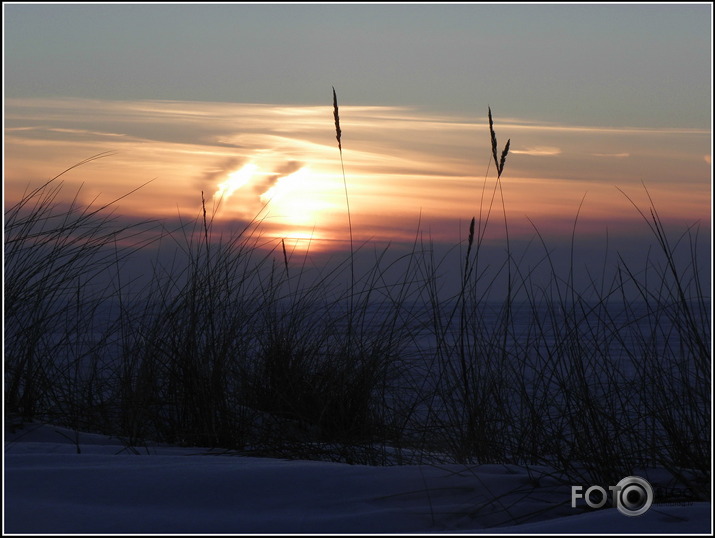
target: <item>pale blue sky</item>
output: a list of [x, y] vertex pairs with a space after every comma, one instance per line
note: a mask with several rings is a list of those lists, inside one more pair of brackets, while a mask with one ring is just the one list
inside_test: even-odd
[[488, 104], [502, 116], [580, 125], [609, 126], [710, 128], [712, 115], [712, 4], [582, 5], [488, 5], [407, 4], [391, 5], [255, 5], [237, 4], [207, 5], [64, 5], [4, 4], [4, 88], [6, 97], [72, 97], [128, 100], [147, 99], [319, 105], [331, 102], [331, 85], [337, 88], [343, 104], [416, 106], [430, 111], [464, 115], [466, 120], [482, 114]]

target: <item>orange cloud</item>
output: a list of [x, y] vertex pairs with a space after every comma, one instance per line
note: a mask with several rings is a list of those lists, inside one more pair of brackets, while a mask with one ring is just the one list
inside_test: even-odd
[[[455, 241], [462, 223], [492, 207], [491, 219], [505, 211], [515, 225], [509, 232], [534, 233], [526, 216], [548, 228], [560, 228], [573, 217], [585, 193], [589, 223], [596, 227], [632, 213], [614, 187], [642, 189], [640, 182], [645, 179], [655, 199], [663, 201], [670, 216], [710, 221], [710, 132], [694, 129], [593, 128], [494, 118], [499, 138], [513, 140], [500, 186], [496, 185], [486, 118], [453, 117], [400, 107], [340, 105], [345, 178], [356, 239], [408, 240], [419, 217], [437, 240]], [[134, 196], [122, 201], [121, 211], [142, 216], [163, 217], [199, 214], [202, 193], [222, 200], [216, 219], [247, 219], [260, 214], [270, 237], [310, 237], [330, 242], [345, 236], [347, 210], [341, 163], [335, 136], [331, 102], [321, 106], [279, 106], [230, 103], [11, 99], [6, 101], [5, 164], [5, 200], [17, 199], [27, 184], [41, 182], [91, 155], [110, 150], [114, 155], [74, 170], [65, 176], [69, 186], [85, 184], [88, 197], [116, 198], [151, 179], [157, 179]]]

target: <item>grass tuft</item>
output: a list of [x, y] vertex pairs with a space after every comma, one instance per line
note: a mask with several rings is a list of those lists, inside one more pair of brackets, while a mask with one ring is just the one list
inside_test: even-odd
[[[196, 216], [156, 235], [155, 223], [129, 223], [113, 214], [114, 204], [81, 205], [78, 191], [70, 203], [61, 203], [61, 175], [30, 191], [5, 212], [5, 414], [120, 436], [136, 448], [148, 439], [186, 445], [223, 447], [240, 453], [373, 464], [450, 462], [515, 464], [552, 471], [554, 479], [571, 484], [615, 484], [621, 478], [653, 468], [665, 469], [698, 500], [710, 499], [711, 427], [711, 310], [698, 255], [701, 239], [695, 224], [679, 232], [667, 228], [646, 188], [649, 205], [642, 209], [624, 192], [655, 240], [647, 258], [629, 263], [622, 254], [604, 255], [602, 268], [584, 267], [585, 284], [577, 286], [576, 233], [580, 205], [573, 223], [570, 267], [560, 271], [547, 240], [534, 225], [538, 264], [529, 266], [510, 243], [501, 180], [511, 140], [500, 154], [489, 108], [490, 149], [498, 172], [489, 201], [486, 175], [477, 215], [470, 220], [465, 259], [457, 246], [441, 257], [419, 228], [409, 252], [375, 251], [373, 263], [356, 276], [350, 217], [351, 257], [315, 275], [303, 267], [289, 273], [289, 257], [282, 239], [284, 271], [276, 260], [277, 243], [262, 239], [259, 219], [239, 230], [217, 233], [202, 192]], [[484, 260], [484, 240], [497, 190], [501, 193], [505, 236], [503, 261], [487, 265]], [[129, 280], [124, 269], [140, 254], [160, 246], [144, 281]], [[333, 87], [334, 127], [343, 164], [337, 97]], [[445, 293], [445, 281], [454, 272], [461, 277], [457, 292]], [[68, 169], [91, 163], [98, 155]]]

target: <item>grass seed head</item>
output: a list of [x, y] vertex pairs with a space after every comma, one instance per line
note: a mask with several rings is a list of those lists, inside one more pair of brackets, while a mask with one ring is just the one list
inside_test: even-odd
[[493, 122], [491, 109], [492, 108], [488, 107], [489, 131], [490, 129], [491, 141], [492, 153], [494, 160], [495, 164], [498, 169], [499, 163], [497, 156], [497, 140], [495, 132], [493, 126]]
[[340, 151], [342, 150], [341, 143], [341, 132], [339, 116], [339, 112], [336, 93], [336, 92], [333, 86], [333, 100], [334, 116], [336, 132], [336, 137]]
[[501, 155], [500, 161], [498, 167], [498, 174], [500, 177], [502, 173], [504, 168], [506, 158], [508, 154], [510, 145], [510, 138], [507, 142]]

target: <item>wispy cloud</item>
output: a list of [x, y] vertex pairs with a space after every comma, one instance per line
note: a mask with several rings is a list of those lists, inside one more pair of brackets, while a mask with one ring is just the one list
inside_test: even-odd
[[[331, 235], [318, 227], [343, 225], [344, 195], [339, 154], [336, 146], [331, 102], [327, 98], [325, 106], [275, 106], [260, 104], [148, 101], [129, 102], [67, 99], [49, 100], [6, 100], [6, 196], [21, 191], [29, 179], [45, 179], [88, 157], [104, 151], [116, 152], [116, 156], [73, 171], [78, 183], [90, 176], [92, 188], [116, 197], [156, 176], [141, 198], [127, 202], [126, 211], [166, 215], [198, 211], [201, 190], [211, 197], [223, 185], [237, 191], [223, 207], [226, 215], [244, 217], [261, 206], [263, 193], [279, 193], [271, 203], [271, 224], [288, 214], [295, 222], [301, 211], [316, 218], [316, 234]], [[710, 133], [695, 129], [604, 129], [504, 119], [495, 116], [499, 136], [512, 139], [511, 155], [531, 157], [508, 159], [503, 178], [506, 206], [515, 222], [526, 215], [549, 219], [572, 214], [587, 189], [590, 203], [599, 204], [598, 219], [612, 213], [613, 185], [639, 188], [642, 177], [653, 184], [651, 192], [672, 201], [671, 190], [682, 193], [671, 211], [709, 218], [710, 158]], [[341, 105], [345, 172], [351, 195], [351, 210], [358, 233], [378, 221], [386, 238], [393, 229], [396, 238], [404, 236], [405, 223], [423, 215], [436, 239], [454, 237], [455, 220], [471, 218], [478, 211], [485, 178], [491, 181], [489, 132], [485, 118], [448, 117], [405, 107], [345, 106]], [[251, 163], [257, 167], [251, 177], [230, 176]]]
[[512, 149], [510, 153], [517, 154], [521, 154], [535, 156], [553, 156], [561, 154], [561, 149], [557, 147], [545, 146], [537, 146], [535, 147], [529, 147], [521, 149]]
[[630, 157], [630, 153], [626, 152], [622, 152], [618, 153], [592, 153], [591, 155], [595, 156], [596, 157], [617, 158], [625, 158]]
[[709, 134], [710, 130], [698, 128], [679, 128], [657, 127], [631, 127], [627, 126], [619, 127], [611, 127], [580, 125], [573, 125], [556, 123], [545, 121], [524, 120], [519, 118], [502, 118], [501, 122], [504, 127], [515, 130], [528, 130], [551, 131], [570, 132], [575, 133], [579, 132], [623, 134], [681, 135], [694, 134]]

